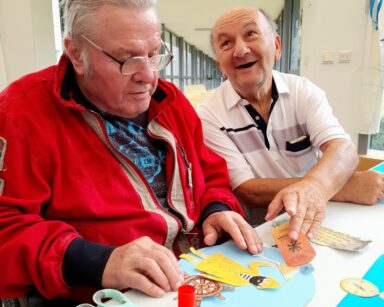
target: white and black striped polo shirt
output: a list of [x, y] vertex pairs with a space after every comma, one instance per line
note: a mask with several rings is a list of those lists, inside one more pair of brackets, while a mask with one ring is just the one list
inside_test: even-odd
[[263, 120], [249, 102], [239, 96], [233, 88], [228, 80], [223, 83], [209, 99], [199, 106], [198, 113], [202, 120], [205, 140], [207, 145], [226, 159], [233, 190], [248, 179], [257, 178], [282, 178], [301, 177], [316, 164], [320, 154], [319, 147], [324, 143], [330, 140], [340, 138], [350, 139], [333, 114], [326, 97], [325, 92], [303, 77], [273, 71], [274, 91], [275, 102], [271, 101], [271, 109], [268, 124]]

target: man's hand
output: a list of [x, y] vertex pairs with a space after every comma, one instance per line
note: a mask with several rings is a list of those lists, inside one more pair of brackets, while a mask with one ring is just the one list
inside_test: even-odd
[[208, 216], [208, 218], [203, 223], [202, 227], [205, 238], [204, 239], [205, 244], [212, 245], [216, 243], [217, 239], [225, 233], [229, 234], [236, 244], [241, 249], [247, 249], [252, 254], [256, 254], [262, 251], [262, 242], [258, 236], [254, 228], [249, 225], [240, 214], [232, 211], [224, 211], [220, 212], [216, 212]]
[[319, 228], [321, 223], [325, 216], [328, 199], [321, 185], [314, 180], [308, 179], [304, 179], [285, 188], [278, 193], [269, 205], [267, 214], [265, 218], [268, 222], [269, 221], [276, 217], [280, 212], [284, 208], [291, 217], [289, 228], [289, 236], [291, 240], [297, 240], [301, 230], [310, 240], [314, 236]]
[[176, 291], [184, 279], [184, 274], [178, 264], [177, 260], [171, 251], [147, 237], [143, 237], [115, 249], [112, 253], [106, 265], [102, 279], [102, 286], [106, 288], [112, 288], [119, 289], [132, 288], [137, 289], [153, 297], [161, 297], [164, 293], [172, 290]]
[[332, 199], [336, 201], [344, 201], [366, 205], [371, 205], [376, 204], [379, 200], [384, 198], [384, 174], [380, 173], [370, 170], [366, 171], [360, 171], [354, 172], [352, 176], [349, 180], [344, 186]]

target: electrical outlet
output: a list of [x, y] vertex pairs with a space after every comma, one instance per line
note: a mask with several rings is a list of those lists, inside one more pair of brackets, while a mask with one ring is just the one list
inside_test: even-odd
[[322, 58], [322, 63], [325, 64], [332, 64], [334, 61], [334, 52], [332, 51], [323, 51]]
[[351, 61], [351, 50], [340, 50], [338, 53], [338, 62], [341, 63], [350, 63]]

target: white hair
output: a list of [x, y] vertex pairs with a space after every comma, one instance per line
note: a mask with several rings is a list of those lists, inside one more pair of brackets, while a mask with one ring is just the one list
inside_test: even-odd
[[[84, 36], [88, 36], [92, 37], [94, 25], [95, 15], [100, 8], [105, 5], [109, 5], [140, 9], [153, 9], [156, 13], [157, 0], [60, 0], [60, 6], [62, 11], [64, 32], [63, 38], [70, 36], [74, 40], [80, 40]], [[88, 53], [86, 48], [82, 48], [80, 55], [84, 63], [86, 72], [92, 73], [92, 69], [89, 60]]]
[[92, 25], [95, 15], [100, 7], [107, 5], [144, 9], [152, 8], [156, 11], [157, 0], [61, 0], [60, 3], [63, 15], [64, 37], [69, 36], [73, 38], [78, 38], [84, 35], [90, 34]]

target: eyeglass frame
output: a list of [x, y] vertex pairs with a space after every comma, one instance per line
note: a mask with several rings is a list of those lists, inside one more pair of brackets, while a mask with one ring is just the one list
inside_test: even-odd
[[172, 60], [174, 56], [169, 49], [163, 40], [160, 40], [161, 42], [164, 46], [167, 53], [168, 54], [158, 54], [151, 57], [147, 57], [139, 56], [130, 57], [127, 59], [123, 61], [118, 60], [118, 59], [106, 51], [87, 37], [88, 36], [82, 35], [81, 35], [83, 39], [84, 39], [93, 46], [100, 51], [105, 55], [120, 65], [119, 69], [121, 74], [124, 75], [131, 75], [137, 72], [127, 73], [123, 73], [122, 69], [124, 65], [127, 61], [137, 60], [141, 60], [141, 61], [146, 63], [149, 64], [150, 59], [154, 57], [159, 56], [169, 55], [171, 57], [170, 58], [167, 64], [162, 68], [158, 70], [156, 70], [150, 69], [153, 71], [159, 71], [165, 68]]

